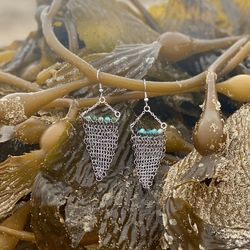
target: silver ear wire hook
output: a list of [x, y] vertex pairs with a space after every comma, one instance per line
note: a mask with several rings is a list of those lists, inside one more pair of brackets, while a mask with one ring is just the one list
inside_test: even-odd
[[99, 94], [100, 92], [99, 101], [101, 103], [105, 103], [106, 101], [105, 97], [103, 96], [103, 92], [104, 92], [102, 84], [99, 79], [100, 71], [100, 69], [98, 69], [97, 72], [97, 77], [96, 75], [98, 82], [99, 80]]
[[99, 88], [100, 98], [104, 97], [103, 96], [103, 91], [104, 91], [101, 83], [99, 79], [100, 71], [100, 69], [98, 69], [97, 72], [97, 79], [99, 82]]
[[143, 80], [144, 86], [144, 100], [145, 102], [144, 111], [149, 112], [150, 110], [150, 106], [148, 104], [149, 99], [148, 98], [147, 91], [146, 80], [145, 79]]

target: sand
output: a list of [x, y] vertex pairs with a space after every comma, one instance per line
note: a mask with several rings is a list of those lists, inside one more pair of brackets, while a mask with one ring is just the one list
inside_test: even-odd
[[36, 8], [36, 0], [0, 0], [0, 46], [7, 45], [13, 41], [26, 38], [30, 31], [36, 30], [36, 23], [34, 19], [34, 15]]

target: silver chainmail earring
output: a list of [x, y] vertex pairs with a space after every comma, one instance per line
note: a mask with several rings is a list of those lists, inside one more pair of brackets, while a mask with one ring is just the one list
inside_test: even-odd
[[[84, 124], [85, 136], [84, 141], [91, 160], [92, 167], [97, 181], [101, 181], [106, 175], [109, 168], [111, 164], [117, 148], [119, 135], [118, 130], [120, 116], [120, 112], [111, 107], [106, 101], [105, 97], [103, 95], [103, 90], [102, 85], [103, 84], [99, 83], [99, 92], [100, 94], [98, 102], [81, 114]], [[95, 110], [99, 105], [103, 105], [108, 108], [100, 115], [95, 115]], [[99, 81], [99, 76], [100, 70], [97, 70], [97, 78]]]
[[[134, 161], [137, 174], [140, 182], [145, 189], [149, 189], [153, 185], [153, 181], [165, 152], [165, 136], [167, 124], [163, 122], [152, 112], [148, 103], [148, 99], [146, 89], [146, 80], [144, 80], [145, 97], [144, 99], [145, 103], [144, 110], [130, 126], [132, 133], [131, 141], [133, 145], [134, 155], [135, 159]], [[147, 129], [143, 127], [138, 127], [137, 124], [146, 113], [152, 116], [159, 124], [159, 128], [155, 128]]]

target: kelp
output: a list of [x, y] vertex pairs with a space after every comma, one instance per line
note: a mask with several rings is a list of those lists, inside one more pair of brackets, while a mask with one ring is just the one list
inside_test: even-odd
[[[128, 44], [118, 45], [112, 52], [108, 53], [99, 53], [88, 56], [83, 57], [84, 59], [96, 68], [100, 69], [102, 72], [106, 72], [127, 77], [131, 78], [140, 79], [144, 77], [148, 72], [151, 68], [157, 59], [159, 54], [160, 47], [159, 43], [156, 42], [152, 44]], [[57, 70], [53, 66], [53, 77], [49, 73], [50, 69], [42, 73], [38, 78], [41, 81], [49, 86], [54, 86], [58, 84], [66, 83], [70, 80], [77, 80], [82, 79], [82, 75], [78, 69], [71, 65], [66, 63], [61, 63], [63, 64], [57, 66]], [[83, 95], [84, 91], [85, 90], [81, 91], [81, 95]]]
[[171, 0], [169, 1], [164, 1], [161, 3], [157, 3], [150, 6], [149, 11], [153, 17], [160, 26], [162, 30], [167, 31], [178, 31], [183, 33], [189, 35], [193, 36], [197, 38], [213, 38], [218, 37], [217, 30], [216, 25], [215, 27], [213, 12], [211, 6], [207, 0], [203, 1], [195, 0], [191, 1], [179, 0]]
[[39, 144], [40, 140], [40, 139], [42, 135], [48, 127], [49, 127], [50, 123], [48, 120], [44, 119], [44, 120], [38, 117], [32, 117], [22, 123], [18, 124], [13, 130], [13, 132], [12, 137], [18, 139], [23, 142], [27, 144]]
[[140, 20], [138, 17], [134, 16], [126, 9], [121, 7], [117, 1], [111, 0], [110, 1], [100, 0], [95, 1], [87, 0], [83, 1], [79, 0], [75, 0], [67, 2], [67, 7], [70, 11], [78, 31], [80, 37], [84, 42], [88, 51], [93, 53], [102, 52], [109, 52], [114, 49], [118, 42], [122, 42], [126, 44], [137, 43], [143, 42], [148, 43], [153, 42], [157, 35], [157, 33]]
[[247, 15], [250, 8], [248, 0], [234, 0], [230, 1], [222, 0], [206, 0], [202, 1], [196, 0], [189, 1], [181, 0], [172, 0], [168, 1], [166, 0], [161, 3], [152, 4], [149, 9], [150, 13], [163, 30], [177, 31], [200, 38], [209, 38], [221, 36], [227, 34], [244, 34], [249, 32], [249, 19]]
[[0, 143], [0, 153], [1, 151], [0, 158], [0, 162], [1, 162], [5, 161], [8, 157], [13, 156], [19, 156], [32, 151], [38, 148], [38, 147], [39, 146], [35, 145], [26, 144], [19, 140], [15, 139], [10, 139], [10, 138], [5, 141]]
[[[245, 104], [226, 121], [225, 131], [227, 134], [226, 146], [224, 151], [210, 156], [210, 159], [204, 160], [204, 157], [198, 154], [195, 150], [182, 160], [172, 166], [165, 180], [163, 192], [162, 203], [165, 212], [165, 221], [170, 220], [176, 211], [165, 208], [173, 203], [174, 206], [181, 207], [178, 218], [185, 221], [187, 215], [183, 206], [189, 206], [196, 218], [196, 223], [202, 223], [204, 228], [209, 224], [213, 233], [197, 231], [196, 235], [201, 233], [205, 235], [198, 238], [189, 233], [187, 226], [184, 228], [176, 221], [172, 226], [165, 224], [166, 243], [171, 249], [184, 248], [189, 241], [191, 246], [187, 249], [197, 249], [200, 245], [206, 249], [236, 249], [234, 248], [244, 249], [249, 248], [250, 241], [249, 228], [249, 171], [249, 145], [250, 125], [249, 121], [250, 113], [250, 109], [249, 104]], [[184, 230], [180, 235], [178, 230]], [[211, 235], [213, 236], [211, 241]]]
[[[28, 201], [27, 203], [21, 204], [17, 210], [9, 217], [0, 224], [0, 232], [1, 230], [0, 237], [0, 245], [3, 250], [11, 250], [15, 248], [18, 243], [19, 239], [15, 237], [15, 230], [23, 230], [27, 222], [29, 216], [30, 210], [30, 204]], [[14, 230], [12, 231], [13, 235], [7, 234], [4, 233], [4, 231], [9, 229], [14, 229]]]
[[[21, 45], [20, 49], [8, 66], [12, 72], [28, 79], [34, 79], [44, 66], [51, 66], [37, 76], [38, 85], [1, 72], [1, 79], [12, 87], [2, 91], [0, 118], [2, 122], [17, 125], [14, 131], [20, 131], [24, 136], [16, 133], [15, 137], [27, 143], [39, 143], [39, 150], [19, 156], [33, 146], [19, 142], [23, 150], [13, 150], [12, 137], [4, 132], [0, 146], [6, 149], [8, 144], [12, 155], [6, 160], [8, 153], [4, 151], [0, 171], [6, 184], [0, 192], [0, 197], [5, 200], [1, 216], [6, 216], [13, 211], [23, 197], [31, 192], [32, 208], [32, 235], [40, 249], [83, 249], [90, 247], [97, 249], [160, 249], [161, 238], [165, 238], [163, 248], [182, 249], [219, 249], [225, 247], [249, 247], [249, 226], [245, 218], [243, 227], [239, 217], [245, 215], [244, 204], [239, 209], [241, 189], [247, 191], [242, 200], [246, 201], [249, 183], [245, 183], [249, 158], [246, 153], [248, 148], [249, 120], [243, 117], [243, 113], [249, 116], [249, 105], [245, 106], [228, 120], [226, 127], [232, 137], [214, 151], [206, 152], [211, 143], [207, 143], [202, 157], [194, 150], [183, 160], [184, 155], [194, 148], [190, 143], [193, 128], [202, 113], [202, 120], [208, 112], [206, 108], [202, 111], [199, 107], [203, 99], [218, 111], [216, 91], [228, 96], [223, 114], [230, 115], [241, 105], [229, 99], [249, 102], [248, 75], [233, 77], [239, 71], [247, 72], [248, 61], [233, 71], [250, 53], [249, 37], [228, 37], [216, 39], [225, 35], [223, 27], [217, 25], [212, 11], [213, 7], [208, 1], [167, 1], [172, 5], [170, 11], [161, 13], [167, 21], [160, 34], [148, 26], [146, 18], [113, 0], [69, 0], [60, 5], [60, 1], [54, 1], [50, 10], [40, 5], [37, 11], [38, 32], [33, 34]], [[97, 101], [96, 69], [101, 69], [99, 80], [106, 86], [104, 94], [110, 104], [121, 103], [116, 106], [123, 114], [120, 126], [120, 141], [112, 166], [103, 182], [96, 182], [83, 140], [84, 134], [80, 117], [75, 123], [78, 110], [89, 107]], [[134, 101], [144, 97], [143, 77], [147, 78], [148, 97], [171, 95], [152, 99], [149, 104], [159, 117], [170, 125], [167, 130], [166, 151], [172, 155], [166, 155], [151, 191], [142, 190], [135, 173], [128, 126], [135, 118], [134, 111], [141, 110], [141, 103]], [[27, 117], [34, 115], [44, 117], [49, 113], [55, 122], [48, 128]], [[73, 111], [75, 119], [70, 119], [61, 109], [74, 106], [74, 98], [78, 101]], [[34, 245], [21, 242], [16, 249], [33, 249]], [[13, 108], [17, 103], [22, 115], [16, 118]], [[162, 180], [170, 168], [164, 190], [162, 190]], [[205, 84], [214, 91], [202, 93]], [[169, 168], [168, 163], [179, 161], [175, 166]], [[197, 149], [201, 149], [199, 140], [194, 143]], [[234, 145], [235, 141], [242, 140], [242, 145]], [[225, 212], [232, 214], [230, 222]], [[26, 135], [30, 128], [36, 132]], [[168, 32], [169, 30], [182, 31], [183, 33]], [[128, 100], [133, 100], [132, 104], [123, 103]], [[235, 161], [240, 158], [240, 168]], [[158, 202], [162, 195], [162, 207]], [[27, 92], [10, 94], [21, 90]], [[242, 138], [238, 133], [248, 134]], [[214, 77], [211, 86], [210, 74]], [[7, 186], [12, 184], [10, 193]], [[173, 13], [178, 14], [173, 21]], [[226, 51], [221, 50], [233, 45]], [[51, 108], [60, 108], [51, 112]], [[232, 206], [234, 198], [237, 204]], [[151, 124], [151, 119], [144, 122]], [[238, 188], [232, 185], [237, 182]], [[234, 214], [238, 209], [240, 214]]]
[[[168, 242], [168, 245], [162, 243], [162, 249], [171, 249], [176, 250], [185, 249], [189, 250], [204, 249], [213, 250], [234, 249], [236, 248], [229, 245], [231, 244], [227, 244], [225, 238], [219, 234], [225, 234], [225, 231], [230, 232], [230, 230], [226, 230], [220, 227], [215, 227], [212, 225], [203, 221], [200, 217], [196, 215], [193, 208], [186, 202], [183, 199], [171, 197], [167, 199], [166, 204], [163, 208], [164, 213], [163, 220], [165, 227], [169, 229], [164, 235], [165, 240]], [[240, 242], [238, 249], [246, 249], [250, 247], [249, 243], [245, 242], [244, 237], [246, 235], [244, 231], [239, 229], [237, 233], [235, 232], [235, 236], [242, 240], [242, 245]]]
[[[0, 179], [1, 183], [0, 190], [0, 201], [1, 205], [0, 212], [0, 217], [2, 217], [12, 210], [17, 202], [26, 195], [30, 193], [34, 180], [39, 171], [42, 166], [47, 153], [55, 148], [60, 149], [68, 135], [68, 132], [72, 125], [77, 114], [75, 103], [73, 103], [70, 108], [68, 113], [65, 118], [61, 119], [50, 126], [43, 132], [41, 138], [36, 138], [40, 143], [40, 149], [35, 151], [18, 156], [9, 156], [4, 162], [0, 163]], [[34, 138], [30, 138], [30, 140], [34, 140]]]
[[16, 203], [24, 196], [30, 193], [35, 177], [38, 173], [41, 164], [44, 158], [44, 153], [40, 150], [36, 151], [20, 156], [14, 156], [10, 157], [6, 160], [0, 164], [0, 183], [1, 181], [0, 189], [0, 201], [1, 205], [0, 210], [0, 217], [2, 217], [12, 210]]

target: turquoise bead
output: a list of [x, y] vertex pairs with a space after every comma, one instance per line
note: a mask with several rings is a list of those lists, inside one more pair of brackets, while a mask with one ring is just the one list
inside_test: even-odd
[[146, 130], [143, 128], [142, 128], [138, 130], [138, 133], [144, 135], [146, 134]]
[[97, 117], [96, 116], [92, 116], [92, 121], [97, 121]]
[[111, 118], [108, 116], [107, 115], [104, 119], [104, 120], [106, 123], [110, 123], [111, 122]]
[[153, 135], [157, 135], [158, 133], [157, 129], [152, 129], [152, 133]]
[[87, 122], [91, 121], [91, 116], [87, 116], [85, 117], [84, 117], [86, 121], [89, 121]]
[[147, 135], [151, 135], [152, 134], [152, 130], [151, 129], [147, 129], [146, 133]]
[[158, 134], [162, 134], [164, 132], [163, 129], [158, 129]]
[[99, 117], [98, 120], [99, 122], [103, 122], [104, 120], [104, 118], [103, 117]]

